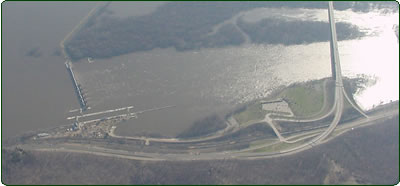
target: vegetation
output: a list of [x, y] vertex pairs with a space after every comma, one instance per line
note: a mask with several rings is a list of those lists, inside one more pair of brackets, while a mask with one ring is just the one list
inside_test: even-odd
[[335, 116], [331, 115], [321, 120], [320, 120], [309, 122], [302, 122], [302, 123], [287, 121], [278, 121], [276, 122], [279, 126], [280, 128], [279, 132], [283, 133], [291, 132], [290, 133], [301, 131], [318, 127], [328, 126], [330, 124], [334, 117]]
[[227, 145], [229, 144], [219, 147], [217, 147], [216, 150], [221, 152], [222, 151], [232, 151], [244, 149], [249, 148], [249, 143], [237, 143], [239, 144], [234, 143], [236, 144], [231, 144]]
[[292, 84], [279, 95], [279, 97], [283, 98], [288, 104], [295, 116], [307, 116], [316, 113], [322, 109], [324, 97], [323, 82], [321, 81], [310, 81], [312, 82], [300, 83]]
[[261, 136], [265, 139], [275, 139], [276, 137], [276, 135], [271, 127], [265, 123], [256, 123], [256, 124], [249, 126], [230, 134], [225, 135], [214, 140], [220, 141], [227, 140], [231, 140], [244, 141], [242, 140], [250, 136], [257, 137], [257, 136]]
[[262, 109], [262, 104], [258, 102], [251, 104], [248, 105], [243, 107], [241, 112], [238, 112], [232, 116], [237, 120], [237, 121], [239, 124], [243, 124], [250, 121], [258, 121], [264, 119], [266, 113], [267, 113], [266, 111]]
[[192, 126], [188, 129], [182, 132], [181, 134], [177, 135], [177, 138], [187, 138], [198, 137], [210, 134], [226, 127], [226, 122], [217, 115], [215, 114], [194, 122]]
[[[241, 10], [251, 8], [251, 6], [241, 6], [242, 3], [205, 2], [173, 2], [160, 7], [153, 14], [139, 17], [118, 18], [104, 15], [99, 17], [95, 22], [81, 29], [66, 45], [66, 50], [74, 60], [89, 56], [98, 58], [115, 56], [131, 52], [150, 50], [156, 48], [161, 48], [174, 47], [178, 50], [196, 49], [205, 46], [209, 47], [221, 45], [222, 42], [224, 45], [235, 44], [240, 44], [241, 40], [236, 30], [230, 29], [230, 24], [222, 29], [225, 33], [217, 33], [217, 36], [223, 36], [216, 41], [213, 40], [216, 36], [206, 36], [213, 26], [231, 17]], [[223, 39], [229, 36], [229, 40]]]
[[12, 163], [19, 163], [24, 164], [29, 163], [34, 160], [31, 154], [27, 152], [22, 149], [18, 148], [16, 148], [10, 153], [9, 160]]
[[[282, 98], [286, 101], [293, 112], [296, 116], [304, 117], [309, 116], [318, 112], [322, 109], [324, 101], [324, 92], [323, 87], [324, 80], [317, 80], [306, 82], [293, 84], [288, 87], [284, 88], [278, 93], [276, 93], [267, 99], [273, 99]], [[259, 100], [248, 103], [247, 105], [242, 106], [232, 113], [232, 116], [236, 119], [239, 124], [244, 125], [249, 122], [258, 121], [262, 120], [269, 111], [262, 110], [262, 105]], [[328, 99], [327, 102], [332, 101]], [[331, 89], [327, 90], [331, 92]], [[329, 84], [327, 87], [329, 88]]]
[[[317, 88], [305, 88], [307, 83], [300, 86], [298, 85], [294, 85], [290, 86], [291, 88], [283, 90], [283, 93], [288, 90], [292, 91], [292, 98], [296, 98], [291, 102], [294, 103], [299, 102], [304, 104], [302, 107], [297, 104], [289, 104], [294, 113], [296, 107], [299, 106], [298, 109], [301, 111], [309, 109], [310, 105], [307, 104], [307, 101], [311, 101], [311, 109], [313, 105], [318, 112], [317, 107], [322, 106], [322, 102], [317, 104], [315, 101], [318, 95], [314, 92], [317, 92], [321, 89]], [[281, 128], [280, 132], [289, 132], [305, 130], [311, 128], [322, 126], [327, 126], [333, 119], [333, 114], [325, 119], [312, 122], [306, 122], [300, 124], [296, 122], [280, 121], [277, 122]], [[358, 90], [365, 88], [366, 84], [370, 81], [367, 77], [352, 78], [354, 79], [344, 78], [343, 81], [344, 87], [350, 99], [354, 103], [356, 103], [353, 96]], [[351, 121], [360, 117], [362, 115], [344, 98], [344, 106], [342, 115], [339, 124]], [[313, 90], [314, 93], [311, 92], [307, 93], [308, 98], [304, 98], [304, 89]], [[328, 86], [328, 89], [333, 92], [334, 86]], [[293, 87], [295, 90], [301, 87], [301, 91], [293, 92]], [[329, 102], [332, 102], [334, 95], [331, 94]], [[315, 82], [311, 84], [314, 86], [318, 86], [318, 83]], [[312, 115], [313, 111], [308, 114]], [[315, 100], [312, 100], [313, 96]], [[310, 98], [311, 100], [306, 100]]]
[[250, 148], [256, 147], [262, 145], [270, 144], [274, 142], [277, 142], [278, 139], [266, 139], [262, 140], [254, 141], [250, 142]]
[[[210, 47], [219, 47], [242, 44], [244, 39], [237, 29], [229, 24], [224, 26], [214, 35], [208, 35], [214, 26], [230, 18], [241, 11], [262, 7], [316, 8], [327, 8], [327, 2], [275, 2], [171, 2], [159, 7], [153, 14], [136, 17], [115, 17], [109, 14], [96, 14], [81, 28], [73, 36], [70, 40], [65, 43], [65, 50], [74, 61], [86, 57], [105, 58], [133, 52], [151, 50], [157, 48], [173, 47], [180, 51]], [[295, 44], [316, 42], [329, 40], [329, 28], [327, 23], [307, 21], [299, 21], [295, 22], [269, 19], [254, 24], [241, 22], [240, 26], [248, 33], [255, 43], [272, 43]], [[364, 35], [355, 26], [345, 23], [337, 23], [338, 39], [352, 39]], [[338, 2], [334, 7], [341, 10], [351, 8], [355, 10], [367, 10], [375, 6], [379, 8], [390, 7], [384, 3]]]
[[[317, 21], [289, 21], [278, 19], [274, 19], [270, 18], [268, 19], [264, 19], [259, 22], [255, 23], [247, 23], [243, 21], [239, 21], [238, 26], [240, 26], [242, 30], [248, 34], [253, 42], [261, 44], [267, 43], [268, 44], [282, 44], [286, 45], [299, 44], [304, 44], [316, 42], [329, 41], [330, 37], [329, 23], [325, 22]], [[347, 23], [339, 22], [335, 24], [337, 29], [338, 40], [342, 40], [355, 39], [361, 37], [365, 35], [365, 33], [361, 32], [357, 26]]]
[[[297, 83], [295, 83], [285, 88], [271, 96], [267, 99], [273, 99], [282, 98], [286, 101], [293, 112], [296, 118], [311, 118], [325, 113], [331, 109], [334, 98], [334, 84], [332, 81], [328, 81], [326, 86], [327, 90], [327, 105], [323, 110], [324, 98], [324, 84], [326, 79]], [[231, 114], [237, 121], [240, 125], [244, 126], [249, 123], [256, 122], [262, 120], [269, 111], [263, 110], [260, 101], [253, 101], [239, 108]], [[329, 125], [333, 118], [333, 115], [332, 115], [324, 119], [312, 122], [307, 122], [301, 123], [286, 121], [279, 121], [275, 122], [279, 125], [279, 130], [284, 133], [289, 132], [293, 132], [305, 130], [317, 127], [321, 127]], [[351, 101], [355, 103], [353, 96], [357, 91], [364, 89], [366, 85], [371, 83], [371, 79], [367, 77], [352, 78], [354, 79], [345, 78], [343, 79], [344, 83], [344, 87]], [[339, 124], [344, 123], [358, 118], [362, 115], [345, 99], [344, 104], [343, 113]], [[274, 117], [275, 118], [291, 118], [284, 116]]]
[[[376, 79], [364, 76], [363, 76], [351, 79], [347, 78], [344, 78], [343, 83], [344, 88], [352, 103], [357, 103], [354, 99], [354, 94], [356, 94], [356, 92], [364, 90], [368, 85], [374, 84], [376, 83]], [[339, 124], [351, 121], [362, 116], [348, 101], [349, 100], [345, 99], [344, 104], [343, 113]], [[357, 104], [355, 105], [362, 110]]]
[[243, 44], [245, 40], [243, 36], [236, 28], [233, 24], [228, 24], [221, 27], [216, 34], [208, 36], [201, 42], [203, 46], [198, 46], [201, 47], [210, 47], [208, 48], [215, 47], [221, 47], [231, 45], [238, 45]]
[[[98, 156], [87, 154], [56, 152], [34, 152], [30, 153], [34, 159], [28, 163], [10, 163], [10, 155], [13, 150], [2, 150], [2, 182], [7, 185], [14, 184], [120, 184], [253, 184], [300, 184], [307, 185], [314, 184], [321, 185], [329, 177], [336, 179], [329, 179], [329, 184], [342, 184], [353, 179], [352, 184], [375, 184], [393, 185], [399, 182], [399, 124], [399, 118], [395, 117], [371, 126], [360, 128], [346, 133], [326, 143], [293, 155], [263, 160], [226, 160], [204, 161], [168, 161], [150, 162]], [[339, 171], [334, 167], [340, 167]]]

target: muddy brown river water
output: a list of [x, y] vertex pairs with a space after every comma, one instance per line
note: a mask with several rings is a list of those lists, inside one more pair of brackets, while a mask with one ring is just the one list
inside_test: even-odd
[[[204, 49], [192, 51], [178, 52], [172, 48], [134, 53], [106, 59], [95, 59], [94, 63], [83, 62], [74, 65], [75, 73], [83, 88], [93, 112], [133, 105], [135, 110], [140, 110], [171, 105], [177, 105], [172, 108], [141, 114], [138, 119], [130, 120], [120, 124], [116, 131], [117, 135], [160, 134], [167, 136], [174, 136], [186, 129], [195, 121], [214, 113], [223, 113], [242, 103], [267, 96], [276, 87], [296, 82], [322, 78], [330, 76], [329, 42], [321, 42], [303, 45], [258, 45], [250, 44], [234, 47]], [[55, 52], [60, 42], [65, 36], [90, 10], [96, 4], [87, 2], [6, 2], [3, 6], [3, 32], [2, 91], [2, 133], [3, 139], [31, 130], [66, 124], [66, 116], [70, 115], [68, 111], [79, 107], [72, 84], [64, 65], [65, 59]], [[364, 109], [368, 109], [380, 103], [399, 99], [398, 41], [392, 29], [393, 24], [398, 24], [398, 13], [383, 14], [375, 11], [364, 13], [357, 13], [350, 11], [336, 11], [337, 20], [353, 23], [368, 32], [368, 36], [356, 40], [340, 41], [339, 46], [343, 76], [354, 77], [361, 74], [376, 78], [377, 82], [356, 96], [356, 100]], [[262, 17], [273, 17], [277, 11], [284, 19], [315, 20], [327, 21], [327, 10], [289, 9], [272, 9], [268, 10], [258, 9], [243, 14], [245, 21], [256, 21]], [[130, 15], [125, 3], [111, 3], [112, 10], [118, 12], [117, 17]], [[140, 15], [155, 11], [160, 4], [137, 4], [136, 8], [142, 6]], [[26, 54], [36, 48], [37, 57]]]

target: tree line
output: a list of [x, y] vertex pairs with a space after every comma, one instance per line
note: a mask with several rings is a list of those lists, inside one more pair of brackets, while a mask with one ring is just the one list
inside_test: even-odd
[[[214, 26], [230, 18], [239, 12], [261, 7], [272, 7], [277, 8], [281, 7], [294, 8], [327, 8], [327, 2], [288, 2], [271, 1], [266, 2], [170, 2], [160, 7], [154, 12], [148, 15], [133, 17], [116, 17], [111, 14], [98, 14], [65, 44], [66, 51], [74, 61], [85, 57], [100, 58], [104, 58], [116, 56], [133, 52], [151, 50], [157, 48], [164, 48], [173, 47], [180, 51], [212, 47], [221, 47], [231, 45], [239, 45], [244, 42], [244, 38], [236, 28], [231, 24], [225, 25], [214, 35], [208, 35]], [[241, 26], [250, 36], [257, 43], [278, 43], [280, 42], [292, 44], [326, 40], [326, 36], [322, 32], [326, 27], [324, 23], [314, 22], [284, 22], [277, 20], [268, 20], [255, 25], [247, 24], [242, 22]], [[366, 11], [374, 7], [382, 8], [390, 7], [388, 2], [335, 2], [335, 8], [341, 10], [350, 8], [356, 11]], [[354, 26], [343, 23], [338, 23], [339, 39], [344, 39], [357, 37], [361, 35]], [[290, 35], [307, 33], [297, 40]], [[277, 41], [281, 37], [285, 41]], [[277, 23], [276, 27], [272, 26]]]

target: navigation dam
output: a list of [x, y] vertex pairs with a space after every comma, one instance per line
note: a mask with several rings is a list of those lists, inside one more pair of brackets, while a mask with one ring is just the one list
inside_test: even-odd
[[80, 105], [82, 111], [85, 111], [88, 107], [87, 102], [83, 94], [79, 83], [78, 83], [76, 78], [72, 70], [71, 66], [72, 66], [68, 60], [65, 64], [68, 71], [73, 82], [74, 88], [78, 98]]

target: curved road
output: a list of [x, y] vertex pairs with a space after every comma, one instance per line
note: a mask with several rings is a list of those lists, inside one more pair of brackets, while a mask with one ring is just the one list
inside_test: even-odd
[[[355, 127], [365, 124], [370, 124], [375, 120], [381, 119], [387, 116], [388, 113], [378, 114], [373, 117], [369, 117], [359, 109], [356, 105], [351, 102], [346, 93], [343, 86], [342, 76], [337, 43], [336, 29], [333, 12], [333, 3], [329, 1], [329, 7], [328, 11], [329, 17], [331, 36], [331, 55], [332, 61], [335, 65], [336, 74], [335, 79], [335, 102], [332, 109], [335, 114], [333, 121], [326, 130], [319, 134], [314, 131], [307, 132], [306, 134], [296, 135], [299, 136], [303, 135], [306, 136], [296, 140], [296, 142], [311, 137], [316, 136], [309, 141], [293, 148], [271, 153], [259, 153], [242, 151], [238, 152], [233, 151], [225, 152], [212, 152], [200, 154], [176, 153], [166, 154], [137, 152], [133, 152], [95, 147], [89, 145], [75, 144], [62, 144], [56, 148], [49, 144], [35, 144], [21, 145], [28, 149], [56, 151], [68, 151], [88, 153], [111, 156], [124, 157], [132, 159], [147, 160], [195, 160], [200, 159], [204, 160], [215, 159], [238, 158], [250, 159], [276, 157], [296, 153], [310, 148], [320, 143], [330, 135], [337, 126], [341, 118], [343, 111], [344, 102], [343, 98], [346, 97], [352, 105], [355, 108], [366, 117], [366, 119], [354, 121], [351, 125], [345, 125], [340, 127], [345, 129], [350, 126]], [[228, 130], [226, 129], [221, 132], [207, 138], [190, 140], [168, 139], [132, 137], [132, 139], [157, 141], [162, 142], [189, 142], [215, 138]], [[272, 124], [271, 126], [279, 138], [282, 142], [293, 143], [293, 141], [287, 141], [295, 137], [284, 139]], [[264, 119], [267, 123], [271, 123], [268, 113]], [[231, 123], [227, 128], [237, 128], [236, 125]], [[398, 114], [398, 109], [390, 113], [393, 115]], [[123, 137], [129, 139], [131, 137]], [[264, 145], [267, 146], [272, 143]], [[271, 144], [276, 144], [277, 142]]]

